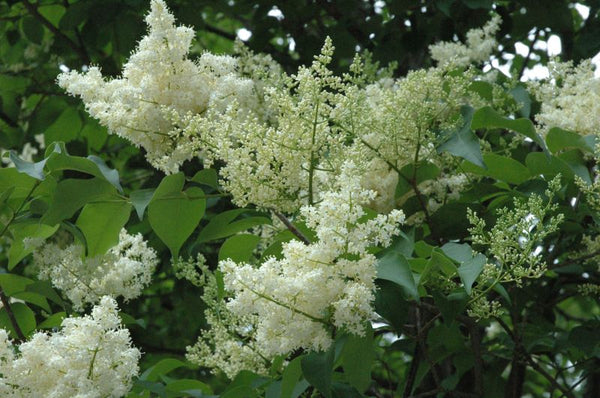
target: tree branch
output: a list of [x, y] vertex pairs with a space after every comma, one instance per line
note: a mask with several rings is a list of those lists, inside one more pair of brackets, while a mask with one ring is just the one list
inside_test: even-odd
[[58, 29], [48, 20], [42, 15], [38, 12], [37, 6], [29, 2], [29, 0], [25, 0], [21, 3], [23, 3], [25, 7], [31, 15], [37, 19], [49, 30], [57, 37], [66, 42], [72, 50], [76, 52], [85, 65], [90, 65], [90, 59], [85, 49], [79, 45]]
[[307, 245], [311, 244], [310, 240], [299, 230], [281, 213], [277, 211], [273, 211], [273, 212], [295, 236], [301, 241]]
[[20, 327], [12, 310], [9, 299], [0, 287], [0, 299], [5, 310], [18, 338], [17, 342], [25, 342], [26, 338]]

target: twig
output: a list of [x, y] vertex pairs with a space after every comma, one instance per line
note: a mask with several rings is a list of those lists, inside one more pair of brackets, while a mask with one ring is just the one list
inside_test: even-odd
[[86, 65], [90, 65], [90, 59], [85, 49], [81, 47], [74, 41], [58, 29], [48, 20], [42, 15], [38, 12], [37, 6], [29, 2], [29, 0], [25, 0], [21, 3], [23, 3], [28, 12], [37, 19], [49, 30], [57, 37], [63, 40], [77, 53], [80, 58]]
[[528, 52], [526, 56], [523, 61], [523, 63], [520, 70], [517, 79], [519, 82], [526, 68], [530, 58], [533, 51], [533, 47], [537, 41], [539, 33], [539, 29], [535, 29], [534, 37], [529, 46]]
[[18, 338], [18, 342], [25, 342], [26, 338], [20, 327], [12, 310], [9, 299], [0, 287], [0, 299], [12, 325]]
[[277, 211], [273, 211], [273, 212], [295, 236], [301, 241], [307, 245], [311, 244], [310, 240], [296, 227], [281, 213]]
[[568, 398], [575, 398], [571, 390], [564, 387], [557, 382], [554, 377], [550, 374], [538, 364], [534, 361], [530, 354], [527, 352], [519, 341], [515, 339], [515, 334], [504, 321], [498, 317], [494, 319], [496, 319], [502, 327], [509, 335], [516, 345], [514, 350], [519, 350], [526, 362], [537, 372], [549, 381], [553, 388], [560, 390], [563, 395]]

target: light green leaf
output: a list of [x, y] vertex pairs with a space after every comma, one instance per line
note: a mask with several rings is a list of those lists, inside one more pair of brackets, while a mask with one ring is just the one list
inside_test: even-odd
[[119, 241], [119, 233], [129, 219], [131, 211], [131, 205], [125, 201], [115, 201], [109, 202], [101, 202], [89, 203], [85, 205], [78, 218], [76, 224], [80, 229], [85, 237], [87, 245], [87, 254], [91, 257], [104, 254], [107, 250], [116, 245]]
[[155, 192], [153, 197], [148, 206], [149, 221], [154, 231], [170, 250], [173, 257], [176, 258], [182, 245], [196, 228], [204, 214], [206, 201], [203, 191], [197, 187], [192, 187], [181, 193], [184, 182], [183, 173], [179, 173], [165, 177]]
[[24, 240], [28, 238], [41, 239], [46, 239], [55, 233], [59, 226], [58, 224], [52, 226], [41, 224], [37, 221], [14, 224], [10, 229], [11, 233], [13, 236], [13, 241], [8, 253], [9, 260], [8, 265], [9, 270], [13, 269], [19, 262], [35, 249], [31, 246], [26, 247]]
[[284, 371], [282, 376], [281, 391], [280, 398], [291, 398], [295, 388], [302, 374], [301, 364], [302, 356], [301, 356], [294, 359], [289, 363]]
[[461, 244], [450, 242], [443, 245], [441, 249], [447, 256], [456, 261], [460, 263], [470, 260], [473, 256], [473, 252], [469, 244]]
[[474, 257], [464, 262], [461, 265], [458, 269], [458, 273], [464, 285], [467, 294], [471, 294], [472, 285], [478, 277], [482, 271], [487, 259], [483, 254], [479, 253]]
[[234, 209], [219, 214], [212, 219], [200, 232], [198, 238], [199, 243], [215, 240], [230, 236], [253, 227], [253, 226], [272, 223], [271, 222], [270, 218], [257, 216], [243, 218], [236, 221], [232, 221], [247, 210], [245, 209]]
[[140, 221], [142, 221], [145, 210], [150, 202], [154, 194], [155, 190], [153, 189], [143, 189], [141, 190], [133, 191], [130, 195], [130, 199], [135, 209], [137, 214]]
[[34, 282], [33, 280], [22, 276], [13, 274], [4, 273], [0, 275], [0, 287], [4, 292], [9, 297], [18, 292], [25, 291], [27, 286], [33, 284]]
[[254, 250], [260, 241], [260, 237], [250, 234], [239, 234], [231, 237], [226, 240], [221, 247], [219, 253], [219, 261], [229, 259], [239, 263], [248, 262], [251, 257]]
[[66, 312], [59, 312], [51, 315], [43, 321], [36, 327], [39, 329], [53, 329], [51, 328], [59, 327], [66, 316]]
[[15, 168], [19, 171], [28, 175], [36, 179], [41, 181], [45, 179], [44, 167], [46, 163], [47, 159], [43, 159], [43, 160], [36, 163], [29, 162], [22, 159], [19, 156], [15, 151], [10, 151], [10, 157], [11, 161], [15, 164]]
[[[27, 336], [36, 329], [36, 325], [35, 314], [28, 306], [19, 302], [11, 303], [11, 308], [17, 323], [24, 335]], [[12, 338], [17, 340], [19, 337], [13, 327], [5, 308], [0, 308], [0, 328], [3, 328], [9, 331]]]
[[215, 169], [203, 169], [195, 174], [191, 181], [201, 184], [205, 185], [218, 190], [219, 187], [218, 182], [218, 178], [217, 173]]

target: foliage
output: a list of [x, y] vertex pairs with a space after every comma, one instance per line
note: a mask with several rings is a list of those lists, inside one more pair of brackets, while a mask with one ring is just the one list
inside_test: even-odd
[[[600, 186], [598, 175], [599, 89], [590, 59], [599, 51], [600, 4], [589, 2], [589, 17], [583, 18], [573, 2], [489, 1], [463, 0], [347, 2], [150, 1], [99, 1], [28, 1], [0, 3], [0, 147], [5, 149], [0, 176], [0, 393], [8, 397], [54, 396], [285, 397], [505, 396], [600, 397], [600, 305]], [[542, 45], [554, 34], [562, 41], [560, 59], [551, 60]], [[548, 66], [550, 79], [528, 82], [521, 78], [536, 66]], [[234, 39], [242, 27], [252, 34], [244, 44]], [[529, 48], [525, 57], [515, 51], [522, 44]]]

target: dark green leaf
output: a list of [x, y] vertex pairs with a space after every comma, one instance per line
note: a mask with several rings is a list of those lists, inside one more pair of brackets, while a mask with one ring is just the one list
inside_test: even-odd
[[326, 398], [331, 398], [331, 386], [334, 356], [333, 345], [327, 352], [311, 352], [302, 358], [301, 363], [302, 372], [307, 381], [317, 389]]
[[445, 133], [443, 137], [443, 143], [437, 147], [438, 152], [447, 152], [465, 159], [480, 167], [485, 168], [478, 138], [471, 129], [471, 122], [474, 112], [474, 108], [467, 106], [463, 106], [461, 109], [461, 113], [463, 118], [464, 124], [460, 127], [452, 131]]
[[341, 356], [344, 373], [347, 382], [361, 392], [365, 391], [371, 383], [371, 369], [375, 356], [375, 350], [373, 338], [373, 330], [369, 327], [364, 336], [349, 335], [345, 341]]
[[474, 257], [464, 262], [461, 265], [458, 269], [458, 273], [462, 281], [467, 294], [471, 295], [471, 289], [473, 284], [480, 274], [487, 260], [485, 256], [479, 253]]
[[[471, 128], [474, 130], [481, 129], [488, 129], [501, 128], [519, 133], [529, 138], [539, 145], [546, 153], [547, 151], [546, 145], [541, 137], [536, 131], [533, 123], [529, 118], [510, 119], [501, 115], [491, 107], [487, 106], [477, 110], [473, 116], [471, 124]], [[486, 160], [486, 165], [488, 164]]]
[[402, 287], [407, 295], [413, 299], [418, 300], [419, 296], [413, 275], [411, 271], [409, 263], [403, 255], [397, 252], [388, 252], [385, 256], [379, 259], [377, 265], [377, 278], [391, 281]]
[[592, 154], [595, 152], [596, 139], [594, 135], [586, 136], [580, 136], [582, 135], [555, 127], [549, 130], [546, 136], [546, 141], [548, 148], [552, 153], [556, 153], [566, 148], [577, 148]]
[[[491, 177], [495, 179], [509, 183], [518, 185], [530, 178], [531, 175], [527, 167], [514, 159], [490, 153], [486, 153], [483, 157], [485, 163], [487, 166], [487, 170], [468, 162], [464, 162], [462, 166], [465, 171], [477, 174]], [[539, 151], [538, 154], [542, 155]]]
[[116, 193], [115, 188], [103, 179], [94, 178], [92, 179], [67, 179], [59, 182], [56, 191], [46, 215], [45, 213], [40, 222], [50, 225], [56, 224], [63, 220], [68, 219], [74, 215], [76, 211], [89, 202], [104, 199], [115, 198], [111, 195]]

